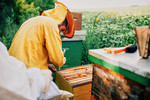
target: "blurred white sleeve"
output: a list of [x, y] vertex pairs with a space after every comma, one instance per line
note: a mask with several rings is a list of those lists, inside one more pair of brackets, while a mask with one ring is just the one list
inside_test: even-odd
[[10, 57], [7, 50], [5, 45], [1, 42], [0, 43], [0, 100], [32, 100], [36, 100], [36, 88], [37, 88], [34, 81], [28, 77], [25, 70], [26, 70], [24, 63], [20, 62], [20, 61], [13, 57]]

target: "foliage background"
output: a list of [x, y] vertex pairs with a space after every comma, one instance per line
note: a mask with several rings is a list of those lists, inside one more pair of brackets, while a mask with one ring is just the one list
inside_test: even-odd
[[119, 8], [103, 9], [87, 10], [81, 11], [78, 13], [82, 13], [82, 29], [87, 31], [87, 33], [85, 41], [83, 41], [82, 63], [83, 64], [87, 64], [91, 62], [88, 59], [88, 50], [91, 49], [95, 49], [107, 47], [122, 47], [126, 46], [130, 44], [136, 44], [136, 40], [134, 28], [136, 27], [145, 26], [150, 26], [150, 6], [133, 6], [135, 7]]
[[[83, 42], [82, 55], [82, 64], [87, 64], [91, 62], [88, 59], [88, 50], [90, 49], [94, 49], [108, 47], [119, 47], [126, 46], [129, 44], [136, 44], [136, 40], [135, 36], [134, 27], [141, 26], [150, 26], [150, 5], [148, 6], [138, 6], [125, 8], [97, 9], [92, 9], [76, 11], [72, 11], [75, 12], [82, 13], [82, 30], [86, 30], [87, 32], [86, 38]], [[1, 11], [0, 18], [0, 41], [4, 43], [7, 46], [8, 50], [10, 46], [13, 38], [20, 26], [24, 21], [32, 17], [37, 16], [38, 16], [40, 11], [46, 10], [49, 9], [54, 8], [54, 3], [58, 0], [1, 0], [0, 3], [0, 13]]]
[[0, 3], [0, 13], [1, 11], [0, 17], [1, 21], [0, 19], [0, 41], [4, 43], [5, 44], [7, 48], [9, 48], [11, 44], [11, 42], [15, 34], [19, 28], [22, 23], [26, 20], [32, 17], [37, 16], [41, 13], [38, 13], [43, 10], [51, 9], [54, 8], [54, 2], [55, 4], [56, 0], [1, 0]]

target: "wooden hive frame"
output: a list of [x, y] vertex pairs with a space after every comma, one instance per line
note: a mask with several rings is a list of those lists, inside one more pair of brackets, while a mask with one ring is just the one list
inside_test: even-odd
[[[70, 99], [73, 100], [90, 100], [91, 93], [91, 89], [92, 75], [92, 69], [93, 65], [91, 64], [87, 65], [81, 66], [70, 68], [68, 68], [61, 71], [56, 72], [56, 79], [55, 81], [57, 85], [60, 89], [68, 91], [74, 94], [74, 97]], [[79, 73], [78, 74], [78, 75], [75, 74]], [[86, 72], [86, 76], [85, 74]], [[74, 71], [75, 70], [77, 71]]]

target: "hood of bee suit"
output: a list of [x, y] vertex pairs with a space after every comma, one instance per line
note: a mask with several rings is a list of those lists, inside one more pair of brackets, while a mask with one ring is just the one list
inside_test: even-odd
[[53, 9], [47, 10], [41, 13], [43, 14], [40, 15], [44, 16], [51, 17], [55, 19], [57, 23], [57, 24], [61, 24], [65, 19], [66, 18], [68, 23], [67, 30], [63, 31], [63, 33], [66, 37], [71, 38], [74, 36], [74, 20], [70, 12], [66, 6], [60, 2], [57, 2], [55, 8]]

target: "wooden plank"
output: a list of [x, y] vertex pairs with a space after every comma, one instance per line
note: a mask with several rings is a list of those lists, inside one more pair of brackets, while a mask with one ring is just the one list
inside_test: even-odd
[[129, 82], [129, 79], [125, 79], [124, 77], [121, 76], [121, 78], [119, 73], [119, 76], [111, 72], [113, 71], [106, 69], [106, 68], [94, 63], [93, 73], [92, 88], [92, 96], [97, 100], [131, 100], [129, 99], [136, 100], [150, 100], [150, 95], [149, 97], [150, 92], [150, 88], [136, 83], [136, 85], [134, 81], [131, 82], [131, 79]]
[[90, 65], [86, 65], [70, 68], [64, 69], [56, 73], [59, 73], [61, 76], [62, 77], [72, 85], [72, 87], [77, 86], [79, 86], [79, 83], [81, 86], [82, 82], [84, 85], [87, 81], [88, 84], [91, 80], [92, 82], [92, 74], [93, 64], [88, 64]]
[[80, 71], [87, 69], [87, 71], [90, 67], [91, 69], [92, 64], [88, 64], [90, 65], [77, 66], [78, 67], [67, 68], [60, 71], [58, 72], [63, 75], [64, 74], [69, 74], [70, 72], [70, 74], [74, 72], [78, 72], [76, 71], [80, 72], [78, 71], [82, 72]]
[[90, 92], [88, 93], [87, 93], [77, 96], [74, 97], [73, 100], [90, 100], [91, 92]]
[[71, 84], [66, 81], [60, 74], [56, 72], [56, 77], [55, 82], [59, 88], [60, 89], [68, 91], [72, 93], [73, 93], [73, 90]]
[[[77, 96], [82, 95], [86, 93], [90, 93], [91, 91], [91, 83], [89, 84], [85, 84], [87, 85], [80, 86], [73, 88], [73, 92], [74, 96]], [[80, 98], [80, 100], [81, 100], [81, 99]]]
[[91, 64], [87, 65], [79, 66], [77, 67], [64, 69], [58, 72], [56, 72], [56, 79], [55, 81], [57, 85], [60, 89], [68, 91], [74, 94], [74, 97], [69, 99], [72, 100], [90, 100], [91, 93], [92, 77], [93, 64]]
[[118, 66], [113, 65], [104, 61], [93, 56], [89, 55], [89, 57], [88, 57], [90, 61], [94, 62], [108, 69], [120, 74], [127, 78], [132, 80], [136, 82], [145, 86], [150, 86], [150, 79], [137, 74], [130, 71], [122, 68]]
[[144, 86], [140, 84], [127, 78], [122, 75], [115, 72], [104, 67], [95, 63], [94, 64], [94, 65], [110, 73], [111, 74], [121, 78], [128, 81], [129, 82], [134, 84], [135, 85], [140, 86], [138, 87], [142, 87]]
[[90, 82], [88, 81], [93, 82], [91, 81], [92, 79], [91, 75], [90, 77], [86, 77], [82, 78], [78, 79], [80, 78], [72, 80], [71, 80], [68, 82], [72, 84], [72, 86], [78, 84], [86, 82]]

